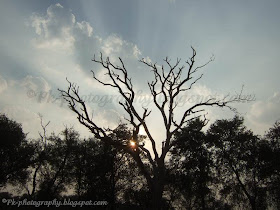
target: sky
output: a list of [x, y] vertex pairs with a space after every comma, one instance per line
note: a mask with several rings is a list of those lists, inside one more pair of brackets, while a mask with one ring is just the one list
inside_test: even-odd
[[[163, 141], [162, 125], [158, 114], [149, 97], [147, 82], [152, 80], [151, 70], [138, 61], [143, 58], [162, 64], [167, 55], [174, 63], [177, 57], [185, 61], [192, 55], [191, 46], [197, 50], [196, 64], [200, 65], [206, 63], [213, 54], [216, 59], [202, 69], [203, 77], [188, 96], [194, 96], [199, 99], [217, 95], [221, 97], [228, 94], [233, 95], [239, 92], [244, 84], [243, 95], [254, 96], [255, 100], [249, 103], [232, 104], [245, 119], [245, 125], [256, 133], [262, 135], [280, 118], [279, 56], [280, 42], [279, 12], [280, 1], [246, 0], [239, 1], [217, 0], [157, 0], [153, 1], [143, 0], [79, 0], [41, 0], [0, 0], [0, 103], [0, 112], [21, 123], [29, 138], [37, 138], [41, 129], [38, 113], [42, 114], [45, 123], [51, 121], [46, 131], [59, 133], [65, 126], [73, 126], [85, 137], [90, 136], [89, 132], [79, 124], [74, 113], [70, 111], [66, 104], [59, 96], [58, 88], [67, 89], [66, 78], [80, 86], [80, 92], [86, 101], [96, 121], [101, 126], [114, 128], [120, 121], [124, 121], [125, 113], [118, 104], [118, 94], [115, 90], [102, 86], [92, 79], [91, 70], [104, 80], [104, 69], [90, 60], [101, 52], [115, 63], [119, 56], [123, 59], [133, 82], [138, 97], [135, 105], [140, 112], [142, 106], [150, 108], [153, 114], [147, 120], [157, 141]], [[217, 119], [234, 117], [234, 113], [227, 109], [212, 109], [207, 109], [207, 117], [212, 123]], [[182, 102], [177, 113], [178, 118], [190, 103]]]

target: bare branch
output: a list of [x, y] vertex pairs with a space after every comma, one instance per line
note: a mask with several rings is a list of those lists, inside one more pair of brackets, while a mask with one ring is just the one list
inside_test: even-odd
[[40, 119], [40, 123], [41, 127], [43, 130], [43, 134], [42, 134], [39, 132], [40, 137], [43, 144], [43, 148], [45, 149], [47, 145], [47, 133], [46, 129], [47, 127], [50, 123], [50, 121], [48, 121], [44, 126], [43, 121], [43, 117], [39, 112], [38, 115]]
[[[131, 83], [131, 78], [128, 78], [128, 76], [127, 71], [121, 58], [119, 58], [122, 67], [112, 64], [108, 58], [104, 61], [101, 52], [100, 59], [101, 60], [96, 60], [94, 56], [93, 61], [102, 64], [102, 65], [107, 71], [106, 75], [108, 75], [111, 80], [113, 84], [105, 83], [94, 77], [97, 81], [104, 85], [105, 84], [113, 87], [118, 89], [121, 96], [125, 99], [126, 103], [124, 104], [120, 104], [129, 115], [131, 120], [135, 121], [133, 120], [137, 119], [142, 126], [143, 124], [143, 126], [148, 137], [152, 144], [153, 151], [155, 155], [156, 159], [158, 156], [156, 149], [155, 141], [152, 136], [147, 125], [146, 126], [145, 118], [149, 115], [148, 111], [144, 109], [144, 112], [142, 116], [137, 112], [134, 106], [134, 100], [135, 94], [133, 88], [132, 81]], [[114, 70], [120, 71], [121, 75], [116, 74]], [[120, 86], [123, 84], [126, 89], [125, 91], [123, 87], [123, 86]]]
[[[211, 98], [206, 101], [201, 101], [185, 109], [182, 116], [176, 118], [175, 113], [178, 106], [178, 98], [182, 92], [190, 90], [203, 77], [203, 73], [199, 73], [200, 70], [214, 60], [213, 56], [205, 64], [198, 66], [195, 65], [196, 52], [192, 46], [192, 56], [182, 66], [181, 59], [177, 58], [173, 64], [167, 56], [164, 60], [164, 65], [157, 65], [157, 63], [147, 62], [144, 58], [139, 61], [150, 68], [154, 78], [148, 85], [155, 105], [160, 112], [165, 127], [164, 131], [167, 137], [162, 142], [162, 153], [159, 157], [156, 147], [156, 142], [152, 135], [146, 121], [152, 110], [142, 107], [143, 111], [136, 110], [135, 101], [135, 94], [131, 78], [128, 77], [128, 72], [124, 64], [123, 60], [119, 57], [118, 65], [111, 62], [109, 58], [103, 59], [102, 53], [100, 53], [100, 59], [97, 60], [94, 55], [93, 61], [102, 65], [105, 70], [104, 75], [110, 80], [108, 82], [97, 77], [93, 71], [93, 78], [100, 84], [117, 89], [124, 100], [119, 102], [120, 105], [128, 115], [126, 119], [133, 128], [132, 136], [137, 142], [137, 148], [132, 148], [127, 145], [128, 140], [126, 140], [126, 144], [113, 138], [109, 135], [113, 130], [101, 128], [94, 120], [92, 116], [90, 119], [86, 104], [79, 95], [79, 87], [68, 81], [69, 85], [67, 91], [60, 90], [62, 96], [66, 101], [70, 109], [75, 112], [80, 123], [88, 128], [97, 138], [114, 146], [122, 150], [131, 155], [146, 179], [150, 189], [154, 189], [154, 180], [152, 177], [158, 176], [158, 173], [164, 173], [165, 168], [164, 161], [166, 155], [172, 146], [172, 141], [173, 135], [190, 121], [204, 116], [205, 108], [214, 106], [219, 107], [227, 107], [234, 111], [237, 111], [229, 105], [231, 103], [248, 101], [248, 98], [242, 98], [243, 86], [240, 94], [233, 98], [229, 98], [229, 94], [222, 99]], [[140, 145], [138, 139], [140, 126], [142, 125], [152, 146], [152, 150], [150, 151], [142, 145]], [[140, 155], [144, 155], [148, 158], [149, 162], [152, 167], [152, 172], [148, 170]], [[208, 123], [205, 117], [204, 123]], [[153, 152], [153, 158], [151, 152]]]

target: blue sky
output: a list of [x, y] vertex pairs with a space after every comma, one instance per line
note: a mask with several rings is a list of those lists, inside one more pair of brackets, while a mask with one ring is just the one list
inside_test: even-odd
[[[275, 121], [280, 119], [279, 105], [280, 101], [279, 79], [280, 19], [280, 1], [267, 1], [247, 0], [243, 1], [209, 0], [173, 0], [149, 1], [125, 0], [115, 1], [69, 0], [65, 1], [51, 0], [40, 1], [36, 0], [10, 1], [1, 0], [0, 15], [0, 62], [0, 111], [23, 124], [24, 131], [29, 133], [29, 137], [36, 137], [40, 127], [37, 113], [41, 113], [46, 121], [51, 120], [49, 131], [60, 131], [65, 125], [74, 126], [84, 135], [88, 135], [87, 131], [77, 123], [75, 116], [58, 97], [57, 88], [67, 88], [66, 77], [81, 86], [81, 92], [85, 97], [91, 94], [96, 95], [96, 101], [89, 104], [95, 118], [101, 125], [114, 127], [123, 117], [123, 112], [114, 99], [112, 103], [101, 104], [97, 102], [103, 96], [117, 95], [117, 93], [96, 84], [91, 77], [90, 70], [94, 70], [102, 77], [102, 68], [90, 62], [94, 53], [103, 52], [114, 59], [119, 56], [123, 58], [135, 83], [135, 87], [142, 99], [147, 96], [147, 87], [146, 83], [151, 77], [149, 70], [137, 61], [143, 57], [159, 63], [167, 56], [175, 60], [178, 57], [187, 60], [191, 55], [191, 45], [197, 50], [197, 64], [203, 64], [214, 54], [215, 60], [203, 69], [204, 77], [192, 93], [204, 96], [216, 94], [220, 95], [238, 92], [244, 83], [244, 94], [254, 94], [256, 98], [254, 102], [236, 105], [239, 111], [245, 118], [246, 125], [257, 133], [262, 135]], [[232, 117], [233, 113], [228, 110], [209, 109], [208, 114], [209, 120]], [[158, 114], [149, 119], [155, 135], [158, 139], [164, 138], [160, 135], [161, 126], [158, 122]], [[139, 100], [137, 106], [141, 107], [143, 101]]]

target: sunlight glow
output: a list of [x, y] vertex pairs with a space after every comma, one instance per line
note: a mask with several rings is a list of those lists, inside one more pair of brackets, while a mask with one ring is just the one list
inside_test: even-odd
[[131, 140], [130, 141], [130, 145], [131, 147], [135, 147], [136, 146], [136, 142], [135, 142]]

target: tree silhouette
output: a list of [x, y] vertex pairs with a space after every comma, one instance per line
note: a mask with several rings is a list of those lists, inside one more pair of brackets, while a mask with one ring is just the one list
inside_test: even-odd
[[26, 182], [29, 173], [27, 169], [31, 163], [31, 159], [34, 151], [32, 146], [27, 143], [26, 139], [26, 135], [24, 133], [20, 124], [10, 119], [3, 114], [1, 114], [0, 117], [0, 161], [1, 159], [0, 168], [0, 187], [4, 186], [9, 182]]
[[[279, 209], [279, 181], [279, 144], [279, 122], [275, 123], [273, 127], [261, 138], [245, 127], [243, 118], [236, 116], [232, 119], [218, 120], [212, 124], [208, 130], [202, 129], [208, 121], [196, 118], [188, 121], [184, 127], [174, 134], [172, 141], [173, 146], [170, 151], [165, 167], [164, 181], [165, 187], [161, 204], [162, 209], [261, 209]], [[33, 141], [22, 139], [21, 142], [17, 140], [0, 148], [1, 168], [1, 187], [7, 187], [1, 189], [0, 198], [44, 200], [69, 198], [73, 200], [107, 200], [109, 209], [151, 209], [151, 191], [143, 174], [133, 156], [125, 150], [114, 146], [97, 138], [81, 139], [78, 133], [72, 128], [66, 128], [58, 135], [53, 133], [49, 137], [46, 133], [46, 125], [41, 122], [43, 130], [40, 134], [41, 138]], [[124, 124], [120, 124], [116, 129], [108, 131], [108, 136], [115, 141], [129, 146], [133, 152], [138, 154], [148, 173], [153, 173], [153, 167], [149, 164], [149, 159], [147, 155], [129, 142], [135, 131]], [[17, 187], [25, 186], [27, 194], [20, 196], [15, 196], [8, 192], [10, 185]], [[2, 115], [5, 130], [5, 134], [9, 128], [22, 128], [19, 124]], [[138, 134], [137, 145], [143, 145], [145, 137]], [[12, 127], [5, 124], [12, 123]], [[5, 204], [0, 204], [4, 208]]]
[[[34, 149], [33, 159], [31, 167], [33, 169], [32, 172], [33, 173], [31, 178], [32, 182], [31, 184], [27, 183], [23, 183], [23, 185], [26, 190], [28, 194], [28, 197], [34, 199], [37, 194], [38, 180], [38, 176], [41, 172], [42, 168], [45, 164], [47, 160], [48, 156], [48, 148], [49, 150], [48, 144], [47, 127], [50, 123], [50, 121], [49, 121], [45, 124], [43, 124], [43, 117], [40, 113], [39, 115], [40, 121], [41, 128], [42, 126], [43, 133], [39, 132], [40, 137], [37, 141], [33, 141], [29, 142], [29, 145], [32, 145]], [[28, 185], [32, 186], [30, 190]]]
[[270, 205], [276, 209], [280, 209], [280, 123], [278, 120], [269, 130], [266, 134], [261, 142], [259, 152], [261, 163], [261, 175], [266, 181], [266, 185], [268, 192], [269, 196], [268, 197], [268, 203], [270, 203]]
[[213, 209], [213, 207], [217, 208], [215, 201], [214, 194], [209, 187], [213, 181], [214, 176], [212, 171], [213, 167], [213, 161], [211, 157], [210, 151], [206, 144], [207, 143], [206, 136], [202, 129], [206, 125], [207, 121], [205, 120], [196, 119], [189, 122], [186, 127], [182, 128], [180, 132], [176, 133], [174, 141], [174, 146], [171, 151], [170, 165], [171, 173], [171, 184], [177, 187], [184, 198], [184, 207], [188, 206], [188, 209]]
[[240, 117], [236, 116], [230, 120], [218, 120], [213, 124], [211, 126], [207, 133], [208, 139], [211, 146], [214, 146], [213, 151], [213, 160], [215, 160], [216, 170], [223, 186], [220, 192], [222, 196], [225, 200], [229, 200], [235, 206], [245, 203], [245, 207], [241, 206], [242, 208], [246, 208], [246, 200], [252, 210], [265, 208], [265, 191], [264, 184], [265, 182], [260, 173], [261, 167], [261, 163], [259, 155], [259, 145], [260, 141], [258, 137], [254, 135], [252, 131], [248, 130], [243, 124], [244, 120]]
[[6, 147], [6, 148], [10, 147], [15, 147], [19, 145], [24, 141], [26, 136], [23, 132], [21, 125], [21, 124], [18, 123], [12, 120], [11, 120], [3, 114], [1, 114], [0, 117], [0, 125], [1, 139], [0, 144], [1, 148]]
[[73, 150], [79, 139], [79, 134], [71, 128], [65, 128], [62, 132], [62, 138], [53, 134], [48, 138], [47, 150], [44, 152], [47, 152], [45, 161], [41, 171], [40, 172], [39, 183], [39, 188], [36, 194], [38, 199], [52, 199], [59, 196], [61, 192], [65, 191], [67, 183], [70, 183], [71, 177], [69, 171], [72, 167], [70, 160]]
[[[229, 102], [244, 101], [248, 100], [241, 97], [241, 94], [233, 98], [225, 97], [222, 99], [211, 98], [205, 101], [199, 102], [185, 109], [179, 121], [175, 115], [177, 105], [177, 100], [184, 92], [188, 91], [202, 78], [203, 74], [196, 76], [200, 69], [213, 60], [212, 57], [208, 62], [203, 65], [195, 67], [195, 63], [196, 51], [192, 48], [193, 53], [190, 59], [184, 65], [180, 66], [181, 60], [179, 59], [172, 65], [168, 58], [164, 59], [165, 64], [160, 67], [155, 63], [149, 63], [143, 59], [139, 61], [151, 69], [154, 75], [154, 80], [148, 84], [153, 101], [158, 110], [160, 111], [164, 125], [164, 131], [166, 138], [161, 142], [162, 146], [161, 154], [156, 150], [156, 141], [152, 135], [150, 129], [147, 124], [148, 117], [152, 111], [145, 108], [141, 111], [137, 110], [135, 106], [135, 93], [132, 80], [128, 75], [128, 72], [121, 58], [119, 57], [120, 65], [112, 63], [109, 58], [104, 59], [101, 53], [99, 61], [94, 57], [93, 61], [102, 65], [106, 71], [105, 75], [109, 78], [110, 82], [103, 81], [96, 77], [93, 71], [93, 78], [101, 84], [107, 87], [114, 88], [118, 90], [124, 101], [119, 103], [127, 113], [127, 120], [133, 129], [133, 133], [132, 138], [135, 142], [134, 147], [127, 143], [129, 139], [126, 141], [120, 141], [110, 136], [111, 130], [103, 129], [96, 120], [92, 119], [85, 102], [80, 96], [78, 86], [70, 82], [67, 90], [60, 90], [63, 97], [68, 103], [70, 109], [75, 112], [80, 123], [85, 126], [94, 134], [96, 138], [130, 154], [136, 163], [139, 169], [146, 179], [148, 187], [152, 197], [151, 202], [152, 208], [157, 209], [161, 209], [165, 180], [166, 166], [165, 159], [173, 144], [172, 140], [175, 133], [181, 129], [190, 120], [194, 118], [198, 118], [204, 114], [205, 107], [215, 106], [222, 107], [229, 107]], [[138, 142], [138, 138], [140, 126], [142, 125], [152, 146], [152, 151], [148, 150], [144, 145]], [[148, 158], [148, 162], [143, 162], [142, 153]], [[158, 100], [162, 97], [163, 101]]]

